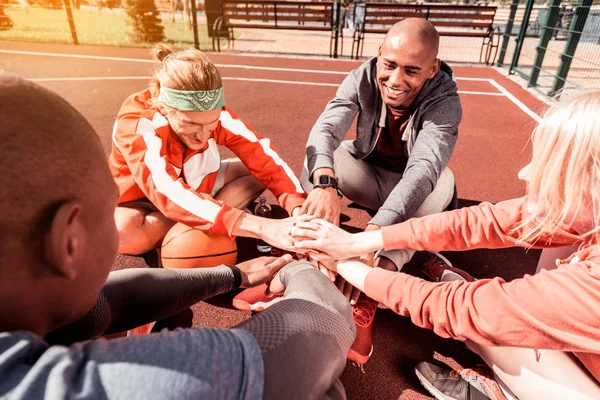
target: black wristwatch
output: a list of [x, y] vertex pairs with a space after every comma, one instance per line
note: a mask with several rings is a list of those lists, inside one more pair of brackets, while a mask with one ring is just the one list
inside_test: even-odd
[[337, 190], [338, 188], [338, 183], [336, 179], [330, 176], [326, 175], [320, 175], [316, 180], [316, 181], [313, 186], [319, 188], [333, 188]]

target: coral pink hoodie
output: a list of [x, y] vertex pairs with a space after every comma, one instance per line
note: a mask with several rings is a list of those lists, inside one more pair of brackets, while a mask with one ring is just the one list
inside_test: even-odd
[[[490, 346], [507, 346], [540, 349], [551, 349], [574, 352], [596, 379], [600, 382], [600, 246], [597, 235], [586, 242], [573, 231], [561, 230], [550, 237], [542, 237], [534, 247], [559, 247], [581, 244], [579, 250], [568, 259], [560, 262], [558, 268], [507, 282], [500, 278], [484, 279], [473, 282], [432, 283], [406, 274], [374, 269], [366, 276], [365, 293], [374, 299], [386, 304], [397, 313], [409, 317], [418, 326], [431, 329], [439, 335]], [[382, 228], [385, 249], [448, 250], [456, 251], [481, 248], [504, 248], [518, 245], [517, 239], [521, 231], [512, 231], [523, 220], [525, 197], [499, 203], [495, 205], [484, 203], [476, 206], [410, 220], [403, 223]]]

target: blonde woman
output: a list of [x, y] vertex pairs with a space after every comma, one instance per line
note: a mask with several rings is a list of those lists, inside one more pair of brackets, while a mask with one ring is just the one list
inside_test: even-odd
[[345, 259], [379, 249], [408, 249], [463, 250], [481, 248], [502, 248], [514, 246], [544, 248], [536, 274], [508, 282], [500, 278], [432, 283], [404, 274], [368, 267], [356, 261], [338, 262], [336, 269], [345, 279], [374, 299], [385, 304], [401, 315], [409, 316], [416, 325], [433, 330], [441, 336], [462, 340], [492, 368], [494, 376], [476, 370], [448, 371], [427, 363], [417, 364], [416, 373], [426, 388], [439, 399], [508, 398], [515, 396], [521, 399], [600, 399], [600, 244], [600, 91], [580, 95], [555, 105], [548, 110], [532, 136], [533, 152], [531, 162], [519, 175], [528, 181], [527, 196], [495, 204], [483, 203], [477, 206], [411, 220], [376, 231], [351, 235], [322, 220], [299, 221], [292, 234], [312, 238], [295, 244], [298, 249], [315, 249], [315, 259]]

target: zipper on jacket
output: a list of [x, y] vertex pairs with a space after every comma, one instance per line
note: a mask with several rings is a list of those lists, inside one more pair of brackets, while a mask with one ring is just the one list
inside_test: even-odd
[[376, 135], [374, 143], [367, 153], [362, 157], [361, 156], [361, 160], [363, 160], [371, 154], [377, 145], [379, 139], [381, 135], [382, 131], [385, 127], [387, 115], [387, 111], [385, 103], [382, 100], [380, 96], [381, 104], [382, 102], [379, 120], [377, 124], [378, 126]]

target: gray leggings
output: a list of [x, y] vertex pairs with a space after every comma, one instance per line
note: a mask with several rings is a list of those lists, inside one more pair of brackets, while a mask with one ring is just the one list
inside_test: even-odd
[[[344, 297], [324, 275], [305, 262], [294, 262], [282, 269], [281, 277], [286, 289], [282, 300], [261, 313], [240, 324], [235, 328], [245, 329], [253, 336], [260, 347], [265, 371], [264, 399], [319, 399], [324, 398], [345, 399], [345, 393], [338, 379], [345, 365], [346, 354], [354, 340], [355, 328], [349, 304]], [[199, 301], [233, 289], [233, 274], [230, 268], [222, 267], [180, 270], [140, 268], [117, 271], [110, 274], [93, 309], [84, 317], [47, 335], [46, 340], [51, 344], [69, 344], [106, 334], [120, 332], [179, 313]]]

